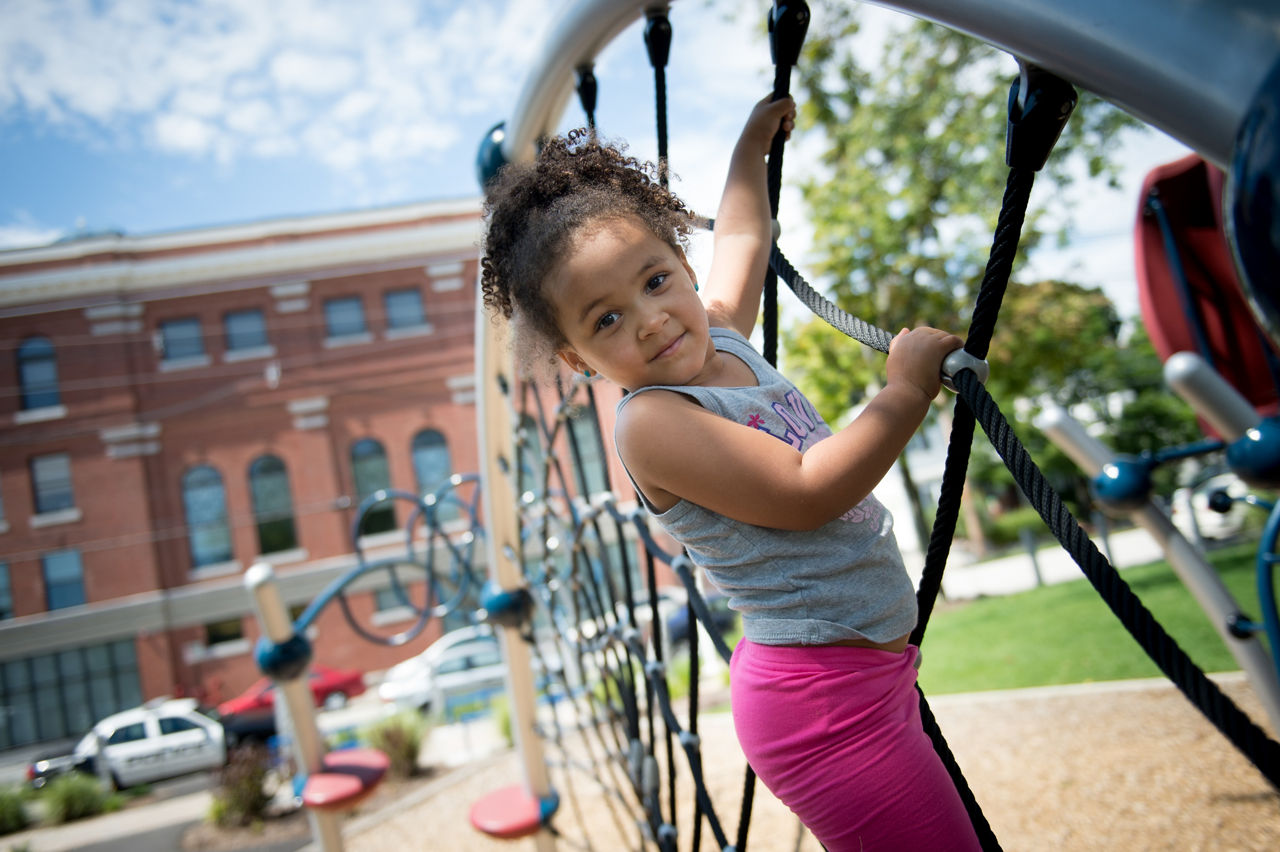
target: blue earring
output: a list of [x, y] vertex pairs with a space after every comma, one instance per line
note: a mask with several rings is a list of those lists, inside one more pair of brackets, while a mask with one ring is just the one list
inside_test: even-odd
[[584, 369], [583, 372], [584, 377], [589, 379], [592, 375], [591, 371], [588, 369]]

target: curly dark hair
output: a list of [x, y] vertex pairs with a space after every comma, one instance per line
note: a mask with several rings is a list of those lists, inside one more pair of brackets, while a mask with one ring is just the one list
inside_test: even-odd
[[626, 155], [624, 145], [601, 143], [592, 133], [579, 129], [546, 142], [534, 162], [505, 165], [488, 186], [484, 212], [487, 224], [481, 268], [484, 305], [519, 324], [522, 337], [534, 335], [542, 340], [522, 340], [522, 347], [545, 348], [547, 356], [566, 343], [543, 287], [547, 275], [562, 258], [573, 238], [585, 225], [613, 218], [633, 217], [657, 237], [678, 251], [685, 249], [692, 223], [684, 203], [659, 182], [657, 166]]

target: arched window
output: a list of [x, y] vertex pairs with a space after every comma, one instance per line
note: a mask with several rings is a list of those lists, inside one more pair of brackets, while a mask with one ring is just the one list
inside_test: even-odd
[[[357, 505], [376, 491], [390, 488], [389, 468], [384, 448], [376, 439], [366, 438], [358, 441], [351, 447], [351, 460], [354, 483], [357, 494]], [[394, 506], [391, 502], [383, 502], [366, 514], [360, 528], [361, 535], [366, 535], [393, 530], [396, 526]]]
[[251, 499], [258, 536], [260, 553], [266, 554], [295, 549], [298, 545], [294, 524], [292, 503], [285, 464], [278, 458], [272, 455], [263, 455], [252, 462], [249, 469]]
[[46, 337], [32, 337], [23, 342], [17, 349], [17, 362], [22, 411], [60, 405], [60, 397], [55, 348]]
[[[412, 442], [412, 461], [417, 483], [418, 493], [424, 495], [433, 492], [447, 481], [453, 472], [448, 446], [444, 437], [439, 431], [432, 429], [424, 429], [415, 435]], [[460, 508], [456, 502], [445, 501], [437, 512], [437, 517], [442, 521], [453, 520], [461, 516]]]
[[232, 549], [226, 506], [224, 485], [220, 474], [210, 466], [202, 465], [188, 469], [183, 475], [181, 485], [191, 559], [193, 568], [231, 561]]
[[582, 489], [584, 478], [587, 494], [593, 494], [607, 489], [607, 482], [603, 449], [600, 436], [591, 409], [585, 406], [578, 409], [570, 418], [568, 422], [571, 432], [571, 436], [577, 451], [576, 456], [570, 451], [576, 468], [580, 465], [580, 469], [574, 478], [574, 486]]

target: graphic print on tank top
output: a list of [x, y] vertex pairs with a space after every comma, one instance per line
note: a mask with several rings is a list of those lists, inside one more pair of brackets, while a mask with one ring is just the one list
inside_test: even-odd
[[[821, 440], [831, 437], [832, 433], [810, 402], [797, 390], [790, 390], [784, 395], [784, 399], [770, 404], [770, 412], [752, 412], [744, 422], [747, 426], [767, 433], [793, 447], [802, 454]], [[840, 520], [857, 524], [865, 523], [879, 524], [885, 510], [875, 497], [869, 494], [866, 498], [841, 516]]]

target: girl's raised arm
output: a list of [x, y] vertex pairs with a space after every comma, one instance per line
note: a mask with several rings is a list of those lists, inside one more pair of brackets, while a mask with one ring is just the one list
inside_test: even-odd
[[748, 338], [755, 326], [772, 240], [772, 219], [768, 199], [766, 158], [774, 135], [780, 129], [789, 135], [794, 125], [795, 102], [789, 97], [771, 103], [767, 97], [755, 105], [734, 148], [715, 224], [712, 261], [704, 296], [711, 325], [732, 328]]

